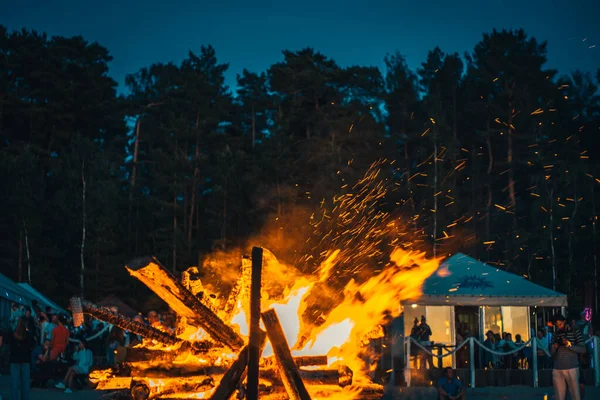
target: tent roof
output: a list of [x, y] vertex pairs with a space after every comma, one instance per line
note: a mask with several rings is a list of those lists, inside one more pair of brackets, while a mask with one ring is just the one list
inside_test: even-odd
[[459, 253], [444, 261], [435, 273], [430, 276], [424, 283], [421, 297], [414, 301], [425, 305], [465, 305], [524, 306], [539, 306], [552, 307], [567, 306], [567, 296], [531, 282], [521, 276], [507, 272], [479, 261], [464, 254]]
[[97, 302], [98, 305], [105, 307], [117, 306], [120, 313], [126, 316], [134, 316], [138, 314], [134, 309], [124, 302], [117, 296], [113, 294], [111, 294], [102, 299]]
[[68, 312], [57, 304], [45, 296], [27, 283], [18, 283], [19, 286], [30, 294], [30, 298], [31, 297], [36, 300], [41, 305], [49, 307], [54, 311], [65, 314], [68, 314]]
[[32, 295], [26, 291], [13, 281], [11, 279], [0, 273], [0, 297], [4, 298], [17, 303], [30, 306]]

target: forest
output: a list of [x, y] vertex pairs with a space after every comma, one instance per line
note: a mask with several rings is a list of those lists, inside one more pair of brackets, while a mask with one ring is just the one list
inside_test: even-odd
[[[597, 199], [600, 195], [599, 140], [592, 139], [600, 134], [600, 71], [554, 71], [547, 66], [547, 44], [519, 30], [496, 30], [483, 34], [471, 52], [461, 55], [434, 48], [416, 71], [409, 69], [400, 49], [385, 56], [385, 70], [367, 66], [342, 66], [315, 49], [283, 50], [280, 60], [265, 71], [242, 71], [235, 87], [226, 87], [224, 75], [229, 66], [210, 45], [198, 45], [179, 63], [158, 62], [128, 74], [122, 95], [109, 72], [110, 50], [82, 37], [52, 37], [32, 30], [9, 31], [0, 25], [0, 266], [2, 273], [63, 302], [78, 292], [93, 300], [114, 293], [141, 309], [146, 297], [122, 267], [132, 258], [152, 254], [176, 274], [191, 266], [219, 262], [236, 271], [240, 255], [254, 245], [264, 246], [285, 262], [309, 273], [332, 250], [342, 247], [347, 254], [339, 275], [375, 274], [386, 261], [390, 246], [407, 246], [440, 258], [459, 251], [569, 295], [570, 307], [580, 307], [597, 293]], [[352, 210], [344, 199], [354, 196], [362, 206]]]

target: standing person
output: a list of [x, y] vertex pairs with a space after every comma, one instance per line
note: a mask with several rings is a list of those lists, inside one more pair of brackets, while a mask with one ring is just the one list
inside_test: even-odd
[[11, 332], [14, 332], [16, 329], [19, 321], [23, 314], [22, 306], [16, 303], [12, 303], [11, 315], [10, 320], [11, 328]]
[[[421, 345], [431, 352], [432, 350], [432, 344], [430, 340], [432, 333], [430, 326], [426, 323], [426, 318], [423, 314], [421, 317], [420, 330], [420, 336], [419, 340]], [[423, 365], [425, 364], [425, 360], [427, 360], [429, 369], [434, 367], [433, 362], [433, 356], [426, 353], [423, 356]]]
[[537, 332], [537, 336], [535, 339], [537, 342], [537, 354], [538, 370], [547, 369], [549, 364], [547, 353], [549, 348], [548, 339], [544, 328], [539, 328]]
[[67, 348], [70, 332], [64, 325], [66, 317], [61, 315], [58, 319], [58, 325], [52, 330], [51, 345], [51, 350], [49, 354], [50, 361], [53, 361], [59, 358], [59, 357]]
[[37, 333], [35, 320], [29, 307], [25, 307], [24, 312], [24, 317], [26, 330], [26, 334], [30, 336], [35, 339], [37, 339]]
[[[495, 368], [496, 364], [495, 355], [487, 351], [484, 351], [483, 358], [483, 362], [484, 368]], [[486, 334], [486, 339], [483, 343], [486, 348], [491, 350], [496, 351], [496, 345], [495, 336], [492, 330], [489, 330]]]
[[43, 335], [43, 341], [47, 340], [51, 341], [52, 337], [52, 332], [58, 325], [58, 316], [54, 314], [51, 317], [48, 321], [44, 326]]
[[56, 388], [61, 389], [65, 389], [65, 393], [72, 393], [71, 389], [73, 380], [76, 375], [88, 374], [89, 370], [93, 363], [93, 355], [90, 349], [87, 348], [87, 343], [85, 339], [82, 339], [79, 343], [77, 351], [73, 355], [73, 359], [76, 363], [72, 366], [68, 368], [66, 375], [62, 382], [55, 385]]
[[554, 363], [553, 373], [552, 373], [555, 396], [556, 400], [565, 400], [568, 386], [570, 394], [572, 400], [581, 400], [581, 396], [579, 382], [579, 354], [585, 353], [584, 341], [581, 332], [568, 325], [564, 316], [558, 315], [555, 320], [556, 331], [554, 335], [551, 349], [551, 353]]
[[33, 336], [27, 334], [26, 329], [26, 320], [22, 317], [17, 321], [17, 326], [13, 334], [9, 336], [10, 362], [11, 384], [11, 400], [29, 400], [30, 380], [30, 373], [31, 351], [35, 343], [34, 342]]

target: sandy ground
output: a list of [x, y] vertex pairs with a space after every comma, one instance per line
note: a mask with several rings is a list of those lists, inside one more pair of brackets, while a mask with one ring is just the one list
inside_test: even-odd
[[[548, 395], [547, 399], [551, 400], [553, 397], [551, 388], [534, 388], [523, 386], [514, 386], [510, 387], [496, 387], [469, 389], [467, 398], [470, 400], [523, 400], [536, 399], [543, 400], [545, 395]], [[71, 394], [66, 394], [62, 391], [57, 389], [43, 389], [31, 388], [31, 400], [63, 400], [67, 399], [82, 400], [100, 400], [103, 393], [89, 389], [77, 391]], [[384, 399], [397, 400], [429, 400], [427, 399], [435, 400], [437, 397], [434, 389], [429, 387], [425, 388], [414, 387], [412, 388], [400, 388], [389, 394], [384, 396]], [[0, 375], [0, 395], [3, 400], [10, 400], [10, 377], [5, 374]], [[592, 386], [587, 386], [585, 400], [595, 400], [600, 399], [600, 388], [596, 388]]]

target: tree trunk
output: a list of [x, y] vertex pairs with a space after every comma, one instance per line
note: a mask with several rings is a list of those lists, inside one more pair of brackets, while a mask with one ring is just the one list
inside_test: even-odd
[[224, 192], [223, 199], [223, 211], [222, 232], [222, 236], [221, 238], [222, 242], [223, 250], [226, 250], [227, 232], [227, 189], [228, 191], [227, 184], [227, 176], [225, 176]]
[[18, 252], [18, 282], [22, 282], [22, 235], [23, 237], [22, 229], [19, 228]]
[[173, 202], [173, 233], [172, 256], [172, 269], [173, 273], [176, 273], [177, 259], [177, 203], [176, 205], [177, 199], [177, 192], [176, 188], [177, 182], [177, 174], [174, 174], [174, 179]]
[[552, 265], [552, 286], [553, 290], [556, 290], [556, 275], [557, 277], [556, 268], [556, 259], [554, 242], [553, 225], [553, 195], [554, 191], [552, 188], [549, 193], [550, 197], [549, 220], [550, 242], [551, 251]]
[[187, 241], [188, 245], [188, 250], [191, 250], [191, 246], [193, 219], [196, 204], [196, 196], [197, 188], [199, 177], [199, 158], [200, 136], [199, 126], [200, 118], [200, 113], [198, 110], [197, 114], [196, 125], [196, 136], [195, 159], [195, 164], [193, 177], [191, 198], [190, 211], [188, 223]]
[[256, 132], [255, 113], [255, 105], [253, 101], [252, 106], [252, 148], [256, 147], [255, 146], [256, 138]]
[[23, 223], [25, 238], [25, 243], [27, 262], [27, 281], [30, 285], [31, 283], [31, 266], [30, 253], [28, 239], [28, 233], [26, 223], [24, 217], [23, 219]]
[[437, 257], [437, 236], [438, 214], [438, 165], [437, 158], [438, 154], [437, 149], [437, 128], [435, 125], [434, 128], [433, 136], [434, 142], [434, 186], [433, 190], [434, 198], [434, 211], [433, 215], [434, 219], [433, 224], [433, 258]]
[[596, 226], [596, 215], [595, 192], [595, 186], [593, 185], [591, 186], [592, 190], [592, 248], [594, 249], [593, 253], [594, 273], [594, 303], [596, 308], [598, 305], [598, 273], [597, 256], [598, 248], [596, 245], [596, 239], [597, 235]]
[[578, 200], [577, 195], [576, 184], [574, 184], [575, 188], [574, 192], [573, 199], [575, 203], [574, 207], [569, 223], [570, 228], [568, 244], [569, 256], [569, 267], [570, 271], [568, 281], [568, 289], [567, 293], [571, 295], [571, 289], [574, 276], [576, 272], [573, 262], [574, 257], [573, 240], [576, 234], [575, 231], [575, 219], [578, 207]]
[[136, 123], [135, 134], [134, 151], [132, 163], [132, 169], [130, 177], [129, 199], [128, 204], [128, 252], [131, 253], [131, 245], [132, 217], [133, 197], [136, 180], [137, 166], [139, 150], [139, 144], [141, 121], [141, 116], [138, 116]]
[[85, 165], [85, 158], [82, 162], [81, 172], [82, 188], [82, 234], [80, 252], [80, 260], [81, 264], [80, 271], [80, 291], [82, 297], [84, 294], [84, 283], [85, 271], [84, 254], [85, 250], [86, 228], [86, 183], [84, 171]]

